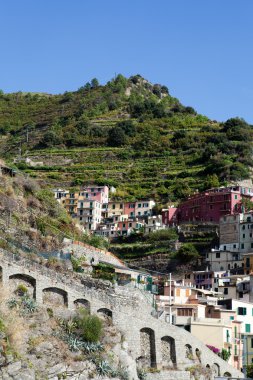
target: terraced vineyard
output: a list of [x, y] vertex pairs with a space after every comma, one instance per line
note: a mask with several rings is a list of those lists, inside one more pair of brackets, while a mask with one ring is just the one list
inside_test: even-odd
[[[170, 96], [165, 86], [153, 85], [137, 75], [128, 79], [120, 75], [106, 85], [93, 88], [89, 83], [75, 92], [56, 95], [9, 94], [0, 96], [0, 155], [16, 166], [49, 187], [78, 187], [90, 183], [114, 185], [117, 189], [115, 197], [127, 199], [153, 197], [162, 204], [177, 201], [194, 191], [224, 184], [228, 181], [244, 179], [250, 176], [252, 141], [252, 128], [244, 120], [237, 118], [229, 120], [225, 123], [218, 123], [198, 114], [192, 107], [185, 107], [177, 99]], [[41, 163], [34, 167], [34, 163]], [[31, 161], [25, 162], [28, 157]]]

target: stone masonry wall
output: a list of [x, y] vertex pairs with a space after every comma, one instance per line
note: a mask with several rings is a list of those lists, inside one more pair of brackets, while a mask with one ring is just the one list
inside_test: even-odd
[[[176, 380], [187, 379], [188, 377], [180, 377], [185, 369], [192, 366], [200, 364], [196, 353], [196, 348], [201, 352], [200, 359], [201, 363], [205, 368], [207, 365], [216, 370], [216, 375], [223, 375], [226, 371], [235, 377], [243, 378], [243, 374], [229, 365], [205, 346], [204, 344], [185, 330], [157, 319], [151, 315], [152, 307], [148, 304], [146, 299], [138, 289], [124, 288], [120, 287], [113, 289], [109, 287], [99, 287], [99, 283], [93, 282], [87, 278], [84, 286], [80, 278], [70, 274], [65, 276], [61, 273], [58, 273], [43, 266], [25, 259], [17, 260], [17, 257], [12, 255], [0, 249], [0, 265], [2, 268], [2, 279], [3, 285], [8, 285], [10, 276], [20, 275], [29, 276], [36, 282], [35, 287], [36, 300], [38, 304], [43, 304], [43, 290], [50, 288], [56, 288], [67, 293], [67, 306], [70, 310], [75, 308], [74, 301], [78, 299], [84, 299], [90, 302], [91, 313], [97, 313], [99, 309], [104, 308], [108, 309], [112, 312], [113, 324], [124, 334], [128, 347], [128, 351], [135, 361], [141, 357], [141, 330], [152, 330], [152, 334], [154, 341], [155, 356], [158, 369], [162, 369], [162, 344], [161, 339], [167, 336], [175, 339], [176, 368], [180, 371], [172, 371], [170, 370], [152, 374], [152, 380], [166, 380], [170, 379], [171, 373], [174, 372]], [[186, 344], [191, 346], [193, 355], [190, 358], [186, 353]], [[212, 377], [214, 377], [214, 371]]]

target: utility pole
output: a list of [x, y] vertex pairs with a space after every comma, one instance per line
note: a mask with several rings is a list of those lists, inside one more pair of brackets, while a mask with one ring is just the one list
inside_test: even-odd
[[242, 357], [243, 373], [246, 378], [247, 372], [247, 363], [248, 365], [247, 360], [247, 339], [246, 335], [244, 335], [242, 336], [243, 344], [243, 359]]
[[169, 275], [169, 323], [172, 324], [172, 316], [171, 312], [172, 314], [171, 301], [171, 272]]
[[29, 139], [29, 133], [28, 126], [26, 126], [26, 143], [28, 143]]

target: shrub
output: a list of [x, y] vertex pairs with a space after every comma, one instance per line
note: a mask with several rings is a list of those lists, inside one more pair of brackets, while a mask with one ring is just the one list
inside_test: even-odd
[[194, 245], [190, 243], [186, 243], [182, 245], [177, 252], [176, 251], [175, 257], [183, 262], [188, 263], [188, 262], [197, 260], [200, 256]]
[[78, 318], [77, 316], [76, 321], [77, 325], [81, 331], [82, 338], [86, 341], [91, 342], [98, 342], [101, 336], [102, 332], [102, 321], [97, 316], [93, 315], [89, 315], [87, 311], [83, 308], [80, 308]]
[[15, 292], [16, 294], [20, 296], [24, 296], [28, 291], [27, 287], [25, 285], [21, 284], [19, 284]]

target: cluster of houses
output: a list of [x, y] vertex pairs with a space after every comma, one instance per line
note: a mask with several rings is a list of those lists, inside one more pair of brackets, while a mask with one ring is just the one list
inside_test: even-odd
[[195, 194], [184, 201], [177, 208], [173, 207], [162, 210], [162, 215], [153, 216], [153, 209], [156, 203], [152, 200], [141, 200], [133, 202], [113, 201], [109, 199], [109, 190], [107, 186], [90, 186], [78, 192], [73, 193], [59, 189], [55, 190], [55, 196], [67, 210], [69, 214], [88, 230], [105, 237], [113, 237], [127, 235], [136, 230], [142, 228], [148, 233], [163, 228], [167, 228], [185, 223], [198, 224], [214, 224], [219, 225], [219, 245], [206, 254], [206, 271], [187, 272], [180, 278], [169, 280], [165, 278], [131, 271], [121, 274], [123, 282], [143, 288], [151, 293], [158, 317], [189, 331], [217, 353], [223, 350], [229, 353], [229, 361], [235, 368], [240, 369], [245, 365], [253, 365], [253, 212], [245, 212], [243, 199], [253, 200], [253, 186], [236, 185], [223, 188], [218, 188]]
[[[113, 238], [130, 234], [143, 228], [144, 233], [148, 233], [167, 227], [162, 224], [162, 215], [153, 215], [153, 209], [156, 203], [151, 199], [144, 199], [130, 202], [118, 201], [113, 201], [109, 199], [109, 190], [108, 186], [97, 186], [88, 186], [79, 191], [73, 192], [61, 189], [54, 189], [55, 198], [64, 206], [70, 216], [76, 220], [85, 230], [107, 238]], [[115, 188], [109, 189], [113, 193]]]

